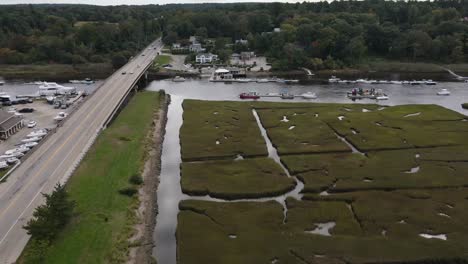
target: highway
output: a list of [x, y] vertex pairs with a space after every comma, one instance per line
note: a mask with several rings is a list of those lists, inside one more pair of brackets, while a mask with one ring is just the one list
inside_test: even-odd
[[14, 263], [21, 253], [29, 238], [22, 226], [30, 219], [35, 208], [44, 202], [42, 193], [50, 193], [56, 184], [65, 182], [79, 163], [120, 102], [153, 62], [157, 54], [162, 48], [162, 44], [159, 38], [106, 80], [104, 84], [91, 95], [83, 103], [54, 133], [11, 174], [6, 182], [0, 184], [0, 263]]

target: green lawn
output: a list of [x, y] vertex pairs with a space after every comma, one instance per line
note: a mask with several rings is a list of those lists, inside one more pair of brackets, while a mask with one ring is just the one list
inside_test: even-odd
[[154, 62], [154, 66], [157, 67], [167, 64], [169, 64], [172, 60], [172, 59], [170, 55], [159, 55], [155, 58]]
[[[137, 199], [118, 194], [120, 189], [130, 186], [129, 179], [131, 175], [140, 172], [144, 161], [146, 137], [151, 127], [153, 114], [160, 104], [160, 98], [159, 93], [149, 92], [140, 92], [134, 96], [108, 129], [101, 134], [66, 186], [71, 198], [76, 201], [75, 215], [69, 224], [52, 244], [49, 249], [44, 263], [121, 263], [125, 260], [129, 245], [127, 241], [132, 232], [132, 226], [136, 220], [134, 210], [138, 204]], [[28, 246], [25, 250], [33, 250]]]

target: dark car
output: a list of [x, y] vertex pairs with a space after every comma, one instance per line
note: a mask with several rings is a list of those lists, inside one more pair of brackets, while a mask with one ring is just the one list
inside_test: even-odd
[[32, 108], [23, 108], [17, 111], [20, 113], [30, 113], [34, 112], [34, 109]]

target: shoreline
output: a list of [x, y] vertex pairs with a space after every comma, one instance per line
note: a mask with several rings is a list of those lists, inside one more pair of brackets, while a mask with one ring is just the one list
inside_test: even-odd
[[130, 264], [143, 263], [152, 263], [154, 260], [152, 256], [152, 250], [154, 246], [153, 233], [156, 222], [156, 216], [158, 212], [157, 201], [157, 192], [161, 168], [162, 144], [166, 133], [165, 128], [167, 121], [167, 112], [170, 101], [170, 95], [166, 94], [162, 100], [161, 107], [155, 114], [153, 121], [153, 127], [148, 136], [149, 143], [147, 158], [144, 164], [142, 173], [143, 183], [138, 192], [138, 198], [140, 202], [139, 206], [136, 211], [138, 222], [134, 227], [135, 233], [129, 240], [131, 245], [134, 245], [130, 249], [128, 259], [126, 263]]

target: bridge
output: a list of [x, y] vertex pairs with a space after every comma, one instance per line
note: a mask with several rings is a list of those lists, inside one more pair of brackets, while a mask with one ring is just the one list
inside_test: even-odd
[[152, 64], [155, 57], [162, 47], [161, 39], [158, 39], [138, 54], [124, 66], [111, 75], [94, 93], [88, 96], [81, 106], [77, 109], [50, 135], [38, 147], [8, 178], [6, 182], [0, 184], [0, 263], [15, 263], [29, 239], [26, 231], [22, 228], [32, 216], [34, 209], [45, 201], [40, 193], [50, 193], [58, 182], [64, 184], [76, 168], [101, 131], [107, 126], [125, 100], [127, 96]]

